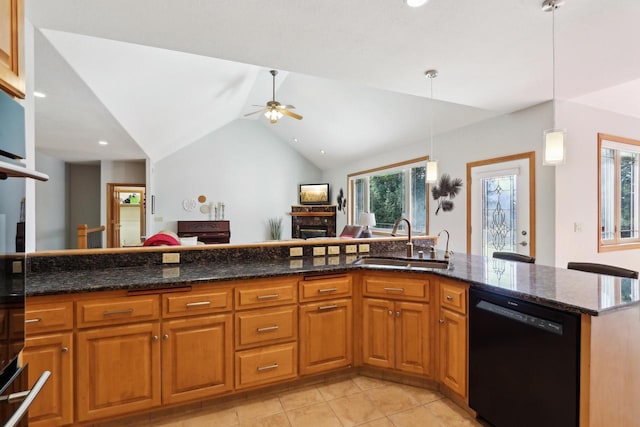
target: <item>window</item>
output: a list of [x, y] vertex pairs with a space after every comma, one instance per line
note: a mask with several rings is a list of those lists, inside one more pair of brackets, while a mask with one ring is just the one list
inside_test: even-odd
[[350, 217], [350, 223], [357, 225], [361, 212], [373, 212], [376, 217], [376, 225], [373, 230], [387, 232], [391, 231], [397, 219], [404, 216], [411, 222], [413, 232], [417, 234], [427, 234], [427, 204], [426, 163], [427, 157], [421, 158], [348, 175], [349, 187], [351, 194]]
[[639, 192], [640, 186], [640, 141], [602, 134], [598, 134], [599, 166], [599, 206], [600, 210], [599, 221], [599, 251], [640, 248], [640, 234], [639, 230], [640, 220]]

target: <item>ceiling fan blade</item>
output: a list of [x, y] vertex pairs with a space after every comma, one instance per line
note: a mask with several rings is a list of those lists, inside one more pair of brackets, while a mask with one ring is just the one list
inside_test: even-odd
[[291, 105], [281, 105], [277, 108], [282, 109], [295, 109], [295, 106]]
[[262, 105], [252, 104], [252, 106], [257, 107], [263, 107], [264, 109], [265, 105]]
[[279, 111], [286, 115], [287, 115], [295, 119], [300, 120], [303, 118], [301, 115], [297, 114], [287, 110], [288, 109], [279, 109]]
[[260, 113], [265, 111], [264, 107], [263, 109], [258, 110], [250, 113], [244, 114], [244, 118], [245, 117], [256, 114]]

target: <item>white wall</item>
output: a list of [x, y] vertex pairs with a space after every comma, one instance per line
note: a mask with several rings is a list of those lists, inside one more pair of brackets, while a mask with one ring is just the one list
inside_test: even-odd
[[66, 249], [67, 222], [66, 183], [66, 169], [64, 161], [51, 157], [40, 152], [35, 152], [36, 164], [39, 171], [49, 175], [49, 182], [36, 182], [35, 187], [35, 197], [38, 208], [35, 212], [36, 223], [35, 228], [35, 234], [36, 240], [35, 249], [39, 251]]
[[156, 196], [156, 210], [151, 223], [152, 230], [149, 235], [164, 229], [177, 230], [176, 220], [203, 220], [216, 219], [200, 212], [200, 202], [192, 212], [183, 210], [183, 200], [197, 199], [201, 194], [207, 197], [207, 203], [223, 202], [225, 206], [225, 219], [231, 220], [231, 243], [254, 242], [268, 240], [266, 220], [272, 217], [283, 217], [283, 239], [290, 239], [291, 227], [290, 207], [298, 203], [298, 184], [308, 182], [318, 182], [321, 175], [320, 170], [295, 151], [289, 145], [267, 130], [256, 120], [237, 119], [226, 126], [154, 164], [152, 175], [153, 192]]
[[[538, 264], [553, 265], [555, 260], [554, 249], [554, 176], [555, 172], [553, 167], [542, 166], [542, 137], [544, 129], [551, 127], [552, 119], [551, 103], [545, 103], [528, 109], [491, 119], [460, 129], [434, 137], [434, 158], [439, 161], [439, 172], [464, 179], [463, 190], [454, 201], [456, 207], [451, 212], [435, 214], [435, 203], [430, 199], [429, 234], [434, 235], [443, 229], [450, 230], [450, 250], [462, 253], [466, 251], [466, 163], [536, 150], [536, 256]], [[430, 154], [427, 136], [424, 142], [370, 157], [354, 163], [323, 172], [323, 180], [330, 182], [336, 195], [342, 186], [346, 193], [347, 184], [346, 179], [347, 174], [414, 158]], [[346, 224], [346, 215], [338, 215], [338, 232]], [[442, 242], [438, 246], [444, 247]]]
[[[602, 133], [640, 140], [640, 119], [622, 115], [574, 103], [566, 102], [558, 104], [558, 124], [567, 131], [567, 163], [556, 168], [556, 265], [564, 268], [569, 261], [591, 262], [611, 264], [636, 270], [640, 267], [640, 249], [600, 253], [597, 252], [599, 234], [598, 229], [598, 184], [597, 167], [598, 161], [597, 134]], [[576, 223], [583, 231], [573, 231]]]
[[101, 221], [100, 210], [101, 195], [100, 178], [100, 164], [67, 164], [66, 190], [67, 208], [67, 237], [66, 248], [77, 248], [77, 226], [80, 224], [87, 224], [89, 228], [97, 227], [106, 223]]

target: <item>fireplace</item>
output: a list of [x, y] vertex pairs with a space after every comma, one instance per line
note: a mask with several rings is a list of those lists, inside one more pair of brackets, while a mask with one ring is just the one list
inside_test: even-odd
[[300, 238], [305, 239], [323, 237], [327, 237], [327, 227], [320, 225], [312, 225], [310, 226], [304, 225], [300, 227], [299, 231], [300, 233]]
[[305, 205], [303, 206], [292, 206], [290, 214], [292, 217], [292, 238], [300, 238], [305, 239], [317, 237], [336, 237], [336, 205]]

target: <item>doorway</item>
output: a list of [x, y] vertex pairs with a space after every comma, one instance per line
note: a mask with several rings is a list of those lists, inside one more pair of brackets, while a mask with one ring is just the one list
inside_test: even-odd
[[467, 253], [491, 257], [494, 251], [514, 252], [535, 257], [535, 151], [514, 155], [468, 163], [467, 168]]
[[142, 243], [142, 239], [146, 232], [145, 215], [146, 200], [145, 195], [145, 185], [141, 184], [133, 184], [107, 183], [107, 247], [111, 248], [116, 247], [127, 247], [140, 246]]

